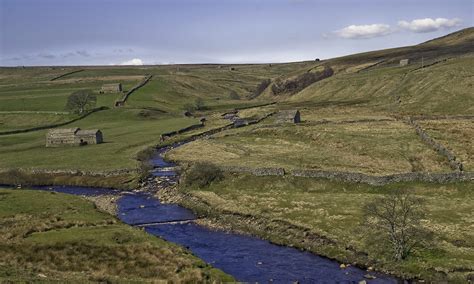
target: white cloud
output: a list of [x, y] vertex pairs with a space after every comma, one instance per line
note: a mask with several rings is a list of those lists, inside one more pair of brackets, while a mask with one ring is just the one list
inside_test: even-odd
[[143, 61], [142, 60], [138, 58], [134, 58], [134, 59], [123, 62], [118, 65], [144, 65]]
[[431, 19], [433, 18], [425, 18], [423, 19], [415, 19], [410, 22], [406, 21], [399, 21], [398, 24], [399, 27], [418, 33], [423, 33], [436, 31], [442, 29], [450, 28], [455, 27], [460, 25], [461, 20], [457, 18], [450, 19], [442, 18]]
[[351, 25], [339, 30], [335, 31], [336, 35], [343, 38], [354, 39], [364, 39], [384, 36], [389, 34], [393, 32], [390, 26], [385, 24], [371, 24], [369, 25]]

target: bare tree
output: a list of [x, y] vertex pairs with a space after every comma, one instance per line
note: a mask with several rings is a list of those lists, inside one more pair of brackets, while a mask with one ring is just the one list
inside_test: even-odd
[[423, 200], [414, 196], [405, 190], [395, 190], [389, 194], [376, 198], [364, 206], [364, 225], [372, 229], [373, 234], [370, 238], [377, 238], [389, 244], [392, 250], [394, 259], [398, 260], [402, 260], [406, 259], [416, 245], [420, 243], [427, 234], [425, 230], [421, 227], [420, 221], [424, 216], [425, 209], [423, 204]]
[[73, 93], [69, 96], [67, 101], [66, 108], [68, 110], [78, 114], [82, 114], [88, 110], [89, 110], [95, 107], [97, 99], [96, 95], [90, 90], [81, 90]]

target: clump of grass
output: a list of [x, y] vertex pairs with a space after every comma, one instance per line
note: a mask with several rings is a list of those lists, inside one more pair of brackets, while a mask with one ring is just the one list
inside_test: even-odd
[[184, 178], [184, 184], [187, 186], [195, 186], [199, 188], [205, 187], [209, 185], [214, 181], [222, 180], [223, 176], [222, 170], [216, 166], [210, 163], [204, 162], [194, 163], [185, 173]]

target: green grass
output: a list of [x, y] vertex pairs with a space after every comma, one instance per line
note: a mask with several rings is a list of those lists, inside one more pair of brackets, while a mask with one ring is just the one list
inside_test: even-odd
[[79, 127], [83, 129], [101, 129], [104, 136], [104, 144], [92, 145], [84, 147], [67, 147], [49, 148], [45, 147], [46, 130], [20, 134], [0, 136], [0, 154], [2, 158], [0, 162], [0, 168], [29, 168], [52, 169], [79, 169], [89, 171], [104, 171], [118, 169], [135, 169], [137, 165], [136, 155], [140, 150], [159, 144], [159, 137], [162, 133], [186, 127], [196, 123], [194, 119], [165, 116], [148, 120], [139, 116], [139, 110], [121, 109], [113, 109], [92, 114], [86, 118], [67, 127]]
[[76, 116], [62, 113], [53, 114], [55, 113], [0, 113], [0, 132], [7, 131], [22, 129], [27, 129], [35, 127], [55, 124], [62, 123], [69, 121]]
[[[276, 242], [303, 248], [344, 261], [363, 261], [367, 265], [409, 277], [419, 277], [427, 279], [447, 279], [453, 281], [463, 279], [474, 270], [474, 201], [473, 186], [470, 182], [441, 185], [425, 183], [403, 183], [378, 187], [361, 184], [342, 183], [306, 178], [280, 177], [259, 177], [244, 175], [228, 175], [225, 179], [211, 184], [211, 186], [199, 189], [195, 187], [181, 188], [211, 208], [200, 211], [203, 215], [211, 216], [221, 221], [224, 227], [238, 227]], [[398, 188], [404, 188], [426, 201], [427, 217], [422, 221], [423, 226], [434, 234], [432, 239], [425, 242], [404, 262], [393, 262], [386, 244], [367, 242], [367, 238], [370, 234], [361, 223], [363, 206], [375, 197], [385, 195]], [[314, 243], [310, 237], [304, 237], [312, 234], [331, 240], [335, 243]], [[245, 225], [232, 224], [232, 216], [241, 216]], [[194, 205], [189, 197], [182, 202], [193, 209]], [[367, 258], [359, 256], [352, 251], [369, 253]], [[447, 273], [437, 274], [434, 270]], [[297, 233], [292, 234], [294, 227]]]
[[112, 216], [97, 210], [93, 204], [79, 197], [60, 193], [24, 190], [11, 190], [1, 189], [0, 194], [0, 282], [17, 281], [49, 281], [70, 282], [99, 281], [129, 281], [136, 282], [165, 280], [170, 281], [215, 281], [232, 280], [230, 277], [206, 264], [182, 248], [150, 235], [141, 230], [121, 223]]

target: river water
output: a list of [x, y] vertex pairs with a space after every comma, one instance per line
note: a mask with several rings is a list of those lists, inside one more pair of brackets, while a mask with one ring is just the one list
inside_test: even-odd
[[[118, 217], [124, 222], [131, 225], [144, 227], [145, 231], [151, 234], [181, 245], [191, 250], [194, 254], [215, 267], [220, 269], [233, 276], [240, 281], [266, 283], [270, 282], [281, 283], [297, 282], [302, 283], [355, 283], [365, 280], [369, 283], [398, 283], [397, 279], [381, 274], [366, 271], [352, 266], [342, 270], [339, 264], [335, 261], [293, 248], [276, 245], [264, 240], [254, 237], [220, 231], [212, 230], [194, 223], [195, 215], [189, 210], [174, 204], [163, 204], [151, 194], [138, 192], [121, 193], [122, 197], [118, 201]], [[50, 186], [48, 187], [34, 187], [38, 189], [49, 190], [78, 195], [120, 194], [120, 192], [112, 189], [69, 186]], [[164, 151], [159, 151], [152, 161], [156, 168], [153, 172], [154, 176], [167, 179], [172, 182], [176, 180], [176, 172], [171, 168], [176, 165], [164, 161], [162, 157]], [[364, 279], [366, 274], [374, 275], [377, 279]]]

